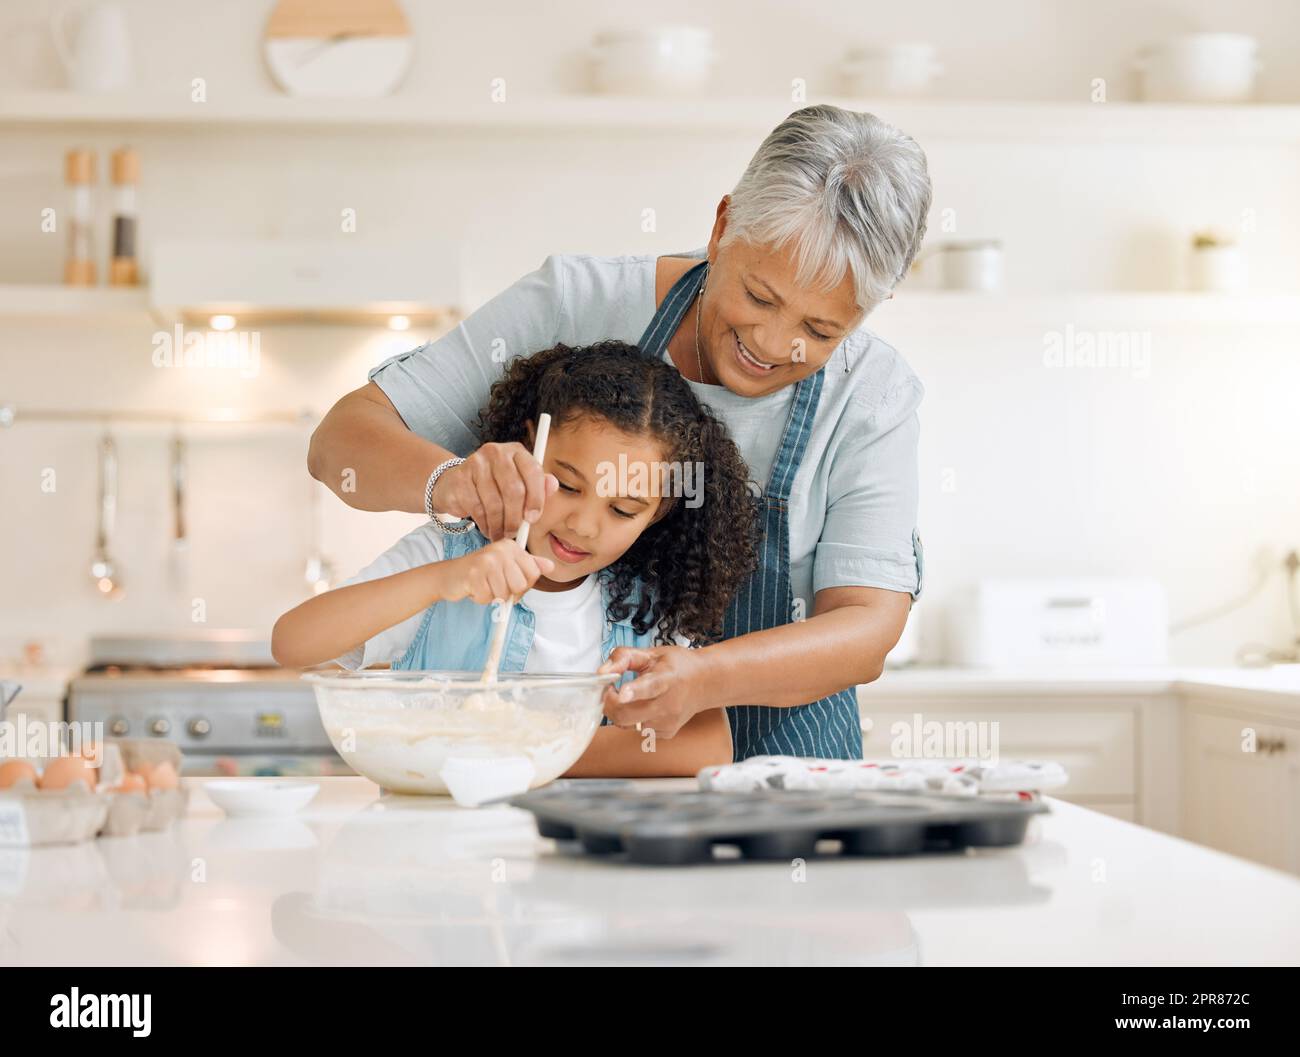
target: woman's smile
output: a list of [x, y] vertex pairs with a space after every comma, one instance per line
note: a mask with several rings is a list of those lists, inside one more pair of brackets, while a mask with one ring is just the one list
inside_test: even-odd
[[750, 373], [760, 377], [769, 375], [778, 365], [765, 362], [754, 355], [742, 342], [737, 332], [733, 328], [730, 332], [733, 340], [733, 345], [737, 361], [743, 369]]

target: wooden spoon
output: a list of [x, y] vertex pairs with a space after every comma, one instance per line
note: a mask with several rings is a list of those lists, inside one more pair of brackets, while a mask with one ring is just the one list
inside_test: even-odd
[[[503, 648], [513, 607], [517, 599], [512, 597], [506, 601], [507, 611], [495, 624], [491, 649], [482, 677], [482, 683], [491, 684], [497, 681], [500, 658]], [[539, 465], [543, 463], [551, 421], [551, 416], [545, 412], [539, 415], [534, 447], [532, 454]], [[525, 519], [519, 526], [515, 538], [520, 547], [526, 549], [531, 523]]]

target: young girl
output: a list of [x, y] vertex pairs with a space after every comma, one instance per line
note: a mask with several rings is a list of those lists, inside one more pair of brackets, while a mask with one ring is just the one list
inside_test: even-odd
[[[349, 669], [385, 663], [400, 669], [481, 671], [491, 646], [493, 600], [517, 596], [501, 661], [501, 671], [594, 673], [616, 646], [693, 645], [718, 638], [726, 606], [755, 567], [758, 526], [745, 463], [722, 423], [700, 404], [675, 367], [620, 341], [577, 348], [562, 345], [510, 363], [477, 422], [482, 443], [522, 444], [531, 452], [539, 413], [553, 418], [542, 469], [559, 481], [530, 530], [526, 551], [510, 538], [491, 543], [472, 525], [463, 533], [448, 532], [429, 522], [407, 535], [346, 584], [290, 609], [276, 623], [271, 644], [276, 661], [292, 667], [333, 661]], [[732, 761], [731, 729], [722, 708], [701, 711], [671, 739], [656, 738], [651, 752], [643, 733], [602, 723], [590, 747], [566, 776], [693, 776], [701, 767]]]

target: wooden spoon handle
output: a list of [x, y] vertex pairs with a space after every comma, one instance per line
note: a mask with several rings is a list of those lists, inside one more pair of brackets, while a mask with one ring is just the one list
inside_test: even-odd
[[[512, 611], [517, 598], [508, 598], [506, 611], [496, 622], [490, 651], [482, 677], [483, 683], [496, 683], [500, 660]], [[543, 461], [552, 418], [546, 412], [539, 415], [533, 453], [533, 457], [540, 465]], [[523, 520], [517, 530], [515, 539], [521, 548], [526, 548], [531, 522]]]

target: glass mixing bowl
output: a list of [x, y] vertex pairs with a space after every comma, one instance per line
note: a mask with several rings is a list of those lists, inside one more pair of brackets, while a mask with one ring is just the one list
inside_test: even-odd
[[603, 690], [619, 680], [619, 674], [506, 674], [492, 684], [484, 684], [480, 672], [367, 670], [359, 672], [308, 672], [302, 677], [313, 686], [322, 723], [337, 751], [353, 769], [390, 791], [411, 794], [449, 794], [447, 776], [482, 771], [487, 764], [522, 775], [528, 789], [544, 785], [563, 774], [584, 753], [601, 721]]

